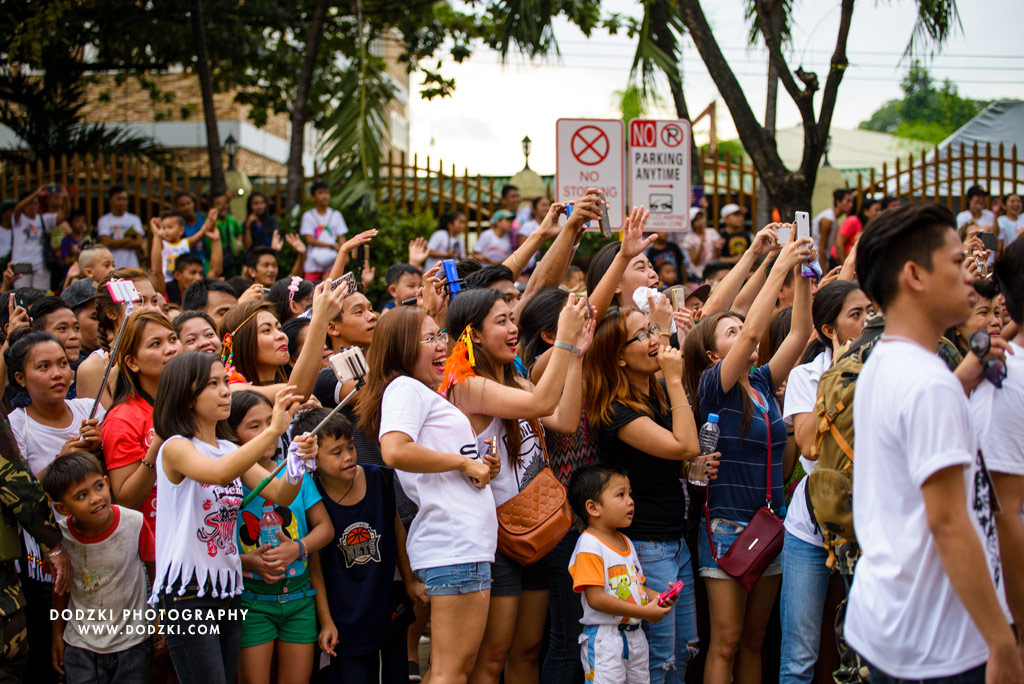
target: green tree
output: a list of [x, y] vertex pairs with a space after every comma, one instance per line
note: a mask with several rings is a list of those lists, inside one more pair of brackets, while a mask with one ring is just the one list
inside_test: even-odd
[[929, 71], [915, 59], [901, 82], [904, 98], [886, 101], [867, 121], [859, 123], [859, 128], [894, 134], [898, 136], [928, 141], [937, 144], [961, 127], [988, 105], [991, 101], [970, 99], [960, 96], [956, 85], [949, 79], [944, 80], [941, 86], [937, 86]]

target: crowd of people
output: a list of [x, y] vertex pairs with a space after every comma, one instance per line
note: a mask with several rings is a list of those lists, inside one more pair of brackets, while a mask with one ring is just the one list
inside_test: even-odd
[[[378, 231], [351, 235], [325, 184], [316, 183], [296, 233], [283, 235], [265, 197], [253, 194], [243, 223], [230, 216], [226, 194], [213, 191], [205, 214], [187, 193], [147, 224], [129, 212], [127, 192], [114, 186], [94, 240], [62, 188], [41, 188], [4, 211], [12, 240], [0, 298], [2, 421], [0, 560], [1, 679], [80, 682], [413, 682], [486, 684], [681, 683], [699, 667], [707, 684], [758, 683], [774, 667], [781, 683], [814, 682], [816, 666], [838, 667], [837, 681], [1024, 682], [1023, 651], [1012, 628], [1024, 619], [1024, 246], [1020, 196], [1013, 193], [989, 211], [981, 187], [967, 192], [968, 209], [958, 217], [934, 203], [855, 197], [842, 189], [804, 237], [788, 222], [748, 231], [744, 208], [727, 203], [715, 218], [696, 205], [685, 233], [645, 233], [649, 212], [633, 207], [617, 234], [585, 263], [575, 255], [581, 239], [607, 208], [596, 188], [567, 206], [539, 196], [524, 207], [518, 189], [507, 185], [489, 227], [467, 246], [465, 214], [445, 214], [433, 235], [416, 238], [384, 273], [385, 299], [369, 301], [377, 274], [359, 254]], [[507, 516], [541, 512], [547, 498], [567, 503], [573, 522], [548, 515], [529, 550], [511, 540]], [[356, 347], [366, 357], [365, 375], [340, 381], [331, 357]], [[299, 256], [290, 274], [280, 278], [279, 250], [287, 241]], [[108, 284], [129, 280], [139, 298], [124, 304]], [[429, 632], [429, 662], [419, 662], [420, 640]]]

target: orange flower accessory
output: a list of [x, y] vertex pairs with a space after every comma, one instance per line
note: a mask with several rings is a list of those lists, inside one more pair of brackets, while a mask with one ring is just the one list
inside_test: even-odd
[[476, 375], [474, 370], [475, 359], [471, 337], [471, 326], [467, 325], [445, 362], [443, 380], [437, 392], [445, 394], [455, 385], [460, 383], [468, 378]]

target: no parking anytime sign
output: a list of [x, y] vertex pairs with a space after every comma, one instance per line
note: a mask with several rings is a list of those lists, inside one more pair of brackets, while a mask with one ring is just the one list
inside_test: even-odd
[[629, 150], [630, 164], [630, 206], [647, 206], [651, 212], [646, 231], [678, 231], [686, 229], [689, 225], [690, 189], [690, 147], [691, 133], [690, 122], [683, 120], [631, 120], [630, 125]]
[[[556, 127], [557, 165], [555, 202], [574, 201], [583, 195], [588, 187], [597, 187], [602, 189], [609, 204], [609, 219], [613, 230], [617, 230], [624, 220], [625, 178], [624, 141], [624, 124], [619, 120], [579, 119], [558, 119]], [[596, 222], [592, 222], [591, 228], [597, 229]]]

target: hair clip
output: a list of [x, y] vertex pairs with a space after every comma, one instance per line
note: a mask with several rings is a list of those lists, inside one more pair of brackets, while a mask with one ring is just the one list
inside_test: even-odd
[[289, 296], [287, 301], [292, 302], [296, 294], [298, 293], [299, 287], [303, 279], [299, 276], [291, 276], [291, 282], [288, 287]]

